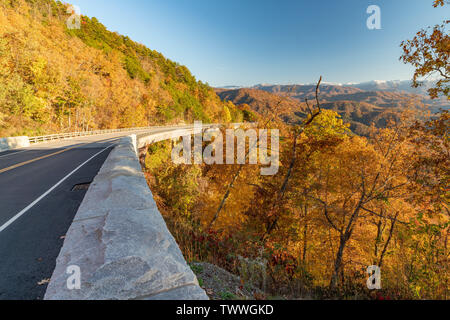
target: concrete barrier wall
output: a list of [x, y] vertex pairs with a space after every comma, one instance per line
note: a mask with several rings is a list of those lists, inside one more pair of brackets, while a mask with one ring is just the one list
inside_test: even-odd
[[[127, 300], [131, 299], [180, 300], [205, 300], [209, 298], [199, 286], [197, 279], [187, 264], [175, 240], [168, 230], [149, 189], [136, 152], [139, 147], [154, 142], [190, 134], [193, 129], [183, 129], [163, 134], [132, 136], [121, 139], [120, 143], [114, 148], [91, 185], [68, 232], [45, 296], [45, 300], [103, 300], [112, 299]], [[70, 266], [79, 267], [81, 272], [81, 286], [79, 290], [68, 290], [67, 280], [73, 280], [67, 272]]]
[[22, 137], [1, 138], [0, 139], [0, 152], [3, 151], [20, 148], [26, 147], [30, 147], [30, 142], [28, 137], [24, 136]]
[[188, 126], [178, 129], [174, 129], [169, 131], [153, 134], [141, 134], [137, 136], [137, 150], [141, 149], [150, 144], [166, 140], [175, 139], [184, 136], [196, 134], [200, 133], [204, 130], [209, 129], [213, 129], [213, 128], [217, 130], [221, 125], [214, 125], [210, 124], [208, 125], [204, 125], [200, 128], [192, 126]]

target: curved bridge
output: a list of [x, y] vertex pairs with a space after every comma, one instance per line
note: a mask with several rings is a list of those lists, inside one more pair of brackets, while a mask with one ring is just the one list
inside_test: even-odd
[[0, 299], [208, 299], [205, 293], [199, 286], [196, 278], [185, 261], [180, 250], [159, 212], [147, 184], [139, 162], [139, 154], [143, 155], [147, 145], [155, 142], [193, 134], [194, 126], [176, 126], [132, 129], [35, 144], [29, 147], [0, 152], [0, 254], [2, 258], [0, 265]]

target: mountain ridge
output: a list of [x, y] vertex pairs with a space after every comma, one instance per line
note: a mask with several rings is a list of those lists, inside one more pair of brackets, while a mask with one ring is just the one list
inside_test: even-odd
[[[351, 87], [361, 89], [367, 91], [395, 91], [413, 93], [418, 94], [427, 95], [427, 90], [432, 87], [434, 82], [429, 80], [423, 81], [423, 86], [416, 88], [412, 88], [412, 80], [369, 80], [371, 81], [355, 82], [340, 83], [332, 82], [322, 82], [322, 85], [327, 86], [347, 87]], [[248, 88], [257, 89], [262, 87], [277, 86], [315, 86], [317, 83], [299, 83], [283, 84], [265, 83], [262, 83], [251, 86], [243, 86], [235, 85], [219, 86], [215, 88], [222, 89], [239, 89]]]
[[[408, 80], [393, 80], [391, 81], [377, 80], [350, 84], [336, 84], [323, 82], [320, 88], [321, 95], [329, 96], [335, 96], [341, 100], [349, 100], [343, 95], [356, 94], [370, 96], [383, 95], [384, 92], [391, 93], [400, 99], [420, 100], [423, 104], [431, 106], [433, 111], [437, 111], [441, 108], [446, 109], [450, 108], [450, 103], [447, 99], [443, 98], [433, 100], [429, 98], [427, 91], [432, 85], [433, 81], [426, 81], [422, 87], [416, 88], [411, 87], [412, 82]], [[250, 89], [261, 90], [276, 94], [287, 94], [302, 102], [306, 99], [315, 99], [315, 90], [316, 84], [291, 84], [287, 85], [271, 84], [258, 84], [250, 87], [226, 86], [223, 88], [215, 88], [216, 92], [223, 89], [228, 90]], [[360, 101], [361, 98], [355, 99]], [[372, 103], [376, 102], [375, 98]]]
[[[416, 94], [384, 90], [368, 91], [358, 88], [325, 84], [320, 87], [320, 101], [323, 108], [333, 110], [340, 114], [346, 123], [350, 123], [352, 131], [360, 135], [367, 135], [372, 124], [378, 127], [384, 127], [389, 119], [398, 117], [400, 113], [407, 109], [423, 109], [430, 106], [432, 113], [445, 105], [445, 101], [433, 102], [433, 106], [426, 97]], [[316, 85], [270, 85], [264, 86], [260, 85], [251, 88], [231, 89], [231, 90], [216, 88], [216, 92], [222, 100], [231, 102], [246, 109], [250, 109], [258, 114], [263, 114], [273, 110], [283, 95], [284, 103], [283, 111], [279, 114], [279, 118], [285, 122], [293, 124], [300, 123], [306, 114], [305, 98], [314, 102]]]

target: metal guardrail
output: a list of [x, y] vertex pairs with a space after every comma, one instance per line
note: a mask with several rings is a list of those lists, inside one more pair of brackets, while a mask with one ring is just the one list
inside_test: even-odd
[[[73, 138], [75, 137], [88, 136], [111, 133], [129, 131], [138, 131], [159, 128], [164, 128], [167, 126], [152, 126], [150, 127], [140, 127], [130, 128], [116, 129], [100, 130], [88, 131], [78, 132], [66, 133], [56, 134], [41, 136], [33, 137], [29, 137], [30, 144], [54, 141], [59, 140], [63, 140]], [[233, 125], [239, 127], [243, 123], [234, 123]], [[185, 127], [190, 125], [180, 125], [180, 127]], [[246, 123], [252, 125], [252, 123]]]
[[155, 128], [160, 128], [157, 126], [150, 127], [143, 127], [129, 128], [117, 129], [99, 130], [89, 131], [77, 132], [57, 134], [33, 137], [28, 137], [31, 144], [42, 142], [46, 142], [58, 140], [63, 140], [73, 138], [75, 137], [88, 136], [111, 133], [129, 131], [137, 131]]

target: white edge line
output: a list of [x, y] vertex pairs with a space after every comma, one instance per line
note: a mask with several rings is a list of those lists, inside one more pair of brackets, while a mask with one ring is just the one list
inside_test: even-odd
[[109, 146], [97, 153], [80, 165], [75, 169], [67, 175], [56, 184], [29, 205], [0, 227], [0, 233], [3, 231], [23, 215], [35, 205], [39, 202], [65, 181], [67, 179], [90, 161], [106, 150], [114, 146]]

